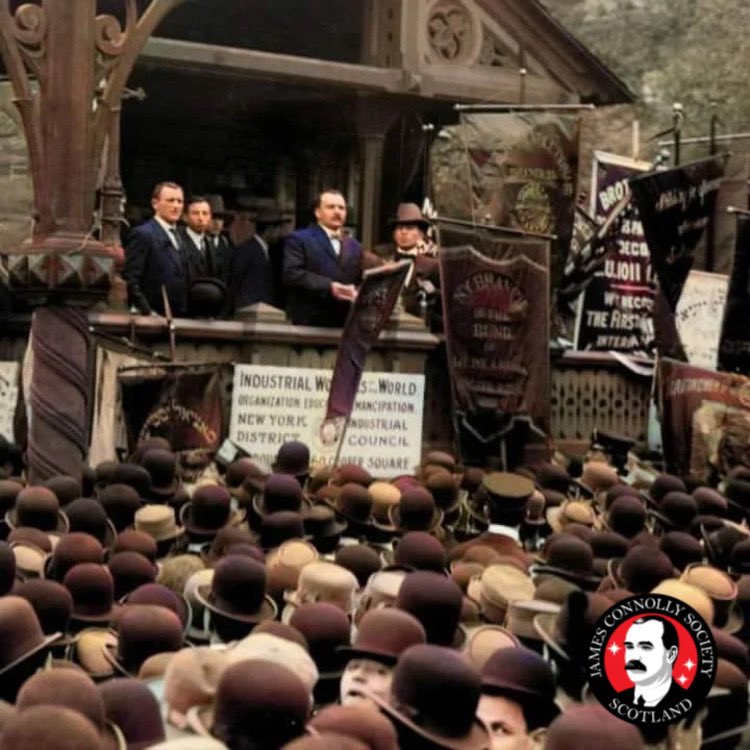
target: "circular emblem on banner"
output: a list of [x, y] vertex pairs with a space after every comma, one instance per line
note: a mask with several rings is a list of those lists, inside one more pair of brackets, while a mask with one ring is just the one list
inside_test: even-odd
[[634, 724], [647, 725], [677, 723], [701, 707], [714, 682], [717, 661], [715, 642], [709, 626], [694, 609], [673, 597], [657, 594], [643, 594], [628, 598], [611, 607], [597, 622], [588, 655], [587, 668], [590, 688], [602, 706], [619, 718]]
[[528, 183], [519, 190], [516, 200], [516, 214], [521, 227], [528, 231], [546, 233], [551, 231], [554, 226], [554, 219], [549, 195], [544, 186], [538, 183]]

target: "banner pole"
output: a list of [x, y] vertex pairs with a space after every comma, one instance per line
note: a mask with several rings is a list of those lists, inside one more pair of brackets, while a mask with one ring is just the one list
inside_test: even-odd
[[345, 419], [341, 435], [334, 459], [333, 468], [335, 469], [338, 465], [343, 447], [346, 434], [350, 421], [350, 416], [346, 416]]

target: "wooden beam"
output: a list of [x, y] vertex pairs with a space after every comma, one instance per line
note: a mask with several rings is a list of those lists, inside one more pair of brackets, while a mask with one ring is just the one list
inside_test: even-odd
[[[420, 73], [274, 53], [155, 37], [149, 40], [139, 59], [141, 63], [225, 75], [277, 81], [301, 85], [336, 87], [364, 92], [414, 96], [458, 102], [488, 102], [513, 103], [519, 100], [518, 75], [513, 71], [452, 68], [448, 66], [428, 66]], [[526, 103], [552, 103], [569, 101], [574, 95], [551, 81], [530, 74], [526, 78]]]

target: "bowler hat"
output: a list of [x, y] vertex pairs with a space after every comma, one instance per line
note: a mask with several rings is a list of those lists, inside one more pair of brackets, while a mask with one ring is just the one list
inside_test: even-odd
[[477, 750], [489, 746], [489, 734], [476, 717], [481, 688], [480, 676], [456, 651], [433, 645], [413, 645], [402, 654], [395, 668], [388, 703], [372, 693], [368, 695], [396, 724], [402, 747], [410, 747], [415, 744], [415, 740], [451, 750]]
[[150, 448], [143, 453], [140, 460], [140, 465], [148, 471], [151, 479], [151, 488], [150, 499], [160, 502], [174, 495], [180, 485], [180, 480], [178, 473], [177, 456], [173, 451], [163, 448]]
[[664, 496], [659, 503], [658, 508], [658, 518], [665, 517], [668, 523], [663, 525], [669, 528], [674, 528], [680, 530], [687, 530], [698, 512], [696, 500], [690, 495], [684, 492], [676, 491], [671, 491]]
[[554, 490], [564, 495], [567, 495], [572, 481], [568, 472], [562, 467], [549, 462], [544, 462], [536, 468], [536, 481], [540, 488]]
[[7, 479], [0, 479], [0, 539], [4, 539], [8, 536], [9, 527], [5, 520], [6, 513], [14, 507], [17, 495], [23, 489], [23, 485], [16, 481]]
[[347, 529], [347, 523], [337, 521], [334, 511], [328, 505], [317, 504], [305, 509], [302, 514], [305, 533], [322, 555], [334, 552], [338, 545], [341, 535]]
[[451, 473], [446, 470], [438, 470], [425, 479], [424, 484], [426, 489], [430, 491], [433, 496], [436, 506], [452, 519], [451, 521], [455, 520], [456, 512], [458, 508], [459, 498], [459, 487], [456, 479]]
[[62, 537], [45, 561], [43, 572], [44, 577], [56, 581], [62, 581], [68, 571], [75, 565], [85, 562], [96, 563], [100, 565], [104, 562], [104, 549], [98, 539], [81, 531], [75, 531]]
[[137, 552], [153, 562], [156, 560], [158, 551], [157, 542], [152, 535], [142, 531], [137, 531], [131, 528], [121, 531], [117, 536], [111, 552], [113, 554], [125, 551]]
[[31, 748], [53, 747], [57, 750], [102, 750], [101, 736], [91, 722], [79, 712], [53, 705], [39, 705], [27, 709], [22, 712], [16, 712], [4, 728], [2, 736], [4, 750], [27, 750]]
[[114, 467], [110, 476], [109, 484], [126, 484], [134, 488], [142, 498], [148, 498], [151, 494], [151, 476], [148, 470], [136, 463], [125, 462]]
[[460, 648], [467, 634], [459, 624], [463, 599], [463, 594], [457, 584], [447, 576], [429, 571], [415, 571], [406, 575], [399, 589], [395, 604], [396, 608], [404, 610], [417, 618], [425, 629], [428, 643], [443, 646], [452, 646]]
[[125, 551], [114, 554], [108, 561], [107, 566], [114, 580], [114, 597], [119, 600], [129, 594], [140, 586], [154, 582], [158, 573], [157, 565], [138, 553]]
[[117, 646], [106, 645], [104, 654], [117, 671], [129, 677], [136, 676], [142, 664], [153, 655], [166, 652], [177, 652], [182, 646], [183, 628], [178, 616], [170, 610], [162, 606], [141, 604], [134, 604], [123, 607], [117, 623]]
[[389, 226], [392, 228], [402, 225], [413, 225], [419, 227], [422, 231], [426, 232], [430, 225], [429, 221], [424, 217], [421, 210], [418, 205], [414, 203], [407, 202], [398, 204], [395, 216], [389, 219]]
[[192, 317], [201, 318], [217, 318], [225, 306], [228, 292], [225, 282], [215, 277], [198, 277], [191, 281], [188, 292], [188, 308]]
[[670, 531], [662, 536], [659, 545], [661, 550], [667, 554], [675, 568], [681, 571], [689, 564], [701, 562], [703, 559], [703, 551], [700, 542], [691, 535], [681, 531]]
[[257, 623], [266, 619], [273, 619], [277, 613], [276, 605], [266, 594], [267, 577], [265, 568], [262, 564], [248, 556], [229, 554], [216, 564], [210, 585], [199, 586], [195, 594], [198, 601], [211, 612], [213, 622], [217, 632], [223, 640], [230, 641], [247, 634]]
[[105, 624], [115, 619], [120, 607], [114, 603], [114, 581], [111, 573], [106, 566], [92, 563], [80, 563], [69, 570], [63, 578], [63, 584], [71, 594], [73, 601], [73, 610], [71, 618], [71, 625], [80, 628], [81, 625], [96, 624]]
[[645, 744], [636, 726], [617, 718], [599, 705], [577, 705], [568, 709], [557, 717], [550, 725], [546, 735], [545, 750], [592, 750], [602, 748], [609, 750], [644, 750]]
[[97, 687], [103, 703], [107, 719], [120, 728], [127, 743], [127, 750], [145, 750], [166, 738], [164, 724], [161, 716], [159, 703], [150, 688], [141, 681], [130, 678], [117, 678], [106, 681]]
[[482, 692], [507, 697], [520, 705], [527, 720], [527, 728], [529, 732], [539, 727], [546, 727], [561, 712], [555, 701], [556, 687], [554, 675], [545, 660], [538, 654], [524, 647], [499, 649], [491, 656], [482, 669]]
[[238, 511], [232, 512], [232, 502], [231, 497], [227, 489], [219, 485], [213, 484], [206, 484], [196, 488], [189, 503], [183, 506], [180, 512], [180, 521], [189, 536], [194, 539], [204, 540], [213, 538], [222, 527], [229, 525], [237, 525], [244, 520], [244, 511]]
[[306, 444], [299, 441], [288, 441], [281, 445], [277, 452], [273, 466], [275, 472], [286, 474], [290, 474], [298, 478], [302, 484], [307, 478], [310, 468], [310, 451]]
[[709, 487], [698, 487], [693, 491], [692, 495], [696, 503], [699, 514], [704, 514], [720, 516], [725, 516], [727, 509], [727, 500], [721, 493], [716, 490]]
[[619, 585], [634, 593], [647, 593], [656, 587], [661, 581], [674, 576], [675, 571], [673, 563], [667, 555], [658, 548], [645, 545], [639, 545], [631, 548], [619, 563], [614, 560], [610, 560], [608, 570], [610, 577]]
[[351, 483], [360, 485], [368, 488], [373, 481], [371, 474], [360, 465], [351, 463], [345, 463], [334, 467], [331, 476], [331, 483], [337, 486], [343, 486]]
[[437, 508], [431, 492], [423, 487], [413, 487], [403, 491], [398, 505], [393, 507], [389, 511], [389, 520], [400, 532], [417, 531], [432, 532], [443, 522], [443, 512]]
[[737, 524], [731, 521], [724, 521], [719, 529], [711, 531], [703, 525], [701, 529], [706, 554], [709, 562], [722, 569], [727, 569], [731, 563], [731, 554], [734, 546], [740, 542], [750, 538], [750, 533], [746, 526]]
[[606, 564], [609, 559], [614, 558], [621, 558], [627, 553], [629, 545], [627, 538], [613, 531], [600, 531], [591, 536], [590, 544], [594, 558], [594, 570], [596, 574], [602, 576], [606, 574]]
[[308, 643], [309, 651], [319, 671], [321, 679], [340, 675], [345, 661], [343, 654], [339, 652], [339, 647], [348, 646], [350, 641], [350, 624], [348, 618], [341, 608], [327, 602], [307, 602], [296, 608], [288, 623], [300, 632]]
[[102, 489], [98, 496], [99, 501], [118, 533], [133, 524], [135, 513], [144, 503], [134, 488], [126, 484], [112, 484]]
[[419, 570], [431, 570], [435, 572], [442, 572], [446, 569], [447, 563], [446, 551], [441, 542], [433, 536], [423, 531], [412, 531], [404, 534], [395, 547], [393, 558], [395, 564], [406, 566]]
[[339, 565], [351, 571], [357, 579], [360, 587], [364, 587], [371, 575], [381, 569], [382, 565], [380, 556], [376, 550], [365, 544], [356, 544], [341, 546], [336, 552], [334, 561]]
[[7, 512], [5, 520], [11, 530], [25, 526], [33, 527], [45, 532], [66, 533], [69, 529], [68, 520], [60, 509], [60, 504], [55, 494], [47, 488], [38, 486], [28, 486], [21, 490], [16, 497], [14, 508]]
[[43, 486], [52, 491], [56, 496], [61, 506], [64, 506], [83, 495], [80, 494], [82, 489], [80, 480], [68, 475], [57, 475], [47, 480]]
[[604, 523], [607, 528], [631, 539], [644, 529], [646, 520], [646, 509], [638, 497], [630, 495], [622, 495], [612, 502], [604, 518]]
[[203, 547], [201, 553], [201, 559], [205, 565], [212, 567], [235, 546], [240, 545], [252, 546], [256, 551], [254, 555], [259, 562], [263, 562], [265, 558], [263, 551], [257, 545], [258, 540], [254, 534], [239, 526], [225, 526], [219, 529], [211, 542]]
[[546, 559], [545, 563], [534, 567], [534, 574], [537, 578], [546, 575], [551, 575], [561, 578], [585, 589], [595, 589], [601, 577], [596, 574], [594, 568], [594, 555], [591, 545], [572, 535], [562, 534], [553, 540], [551, 536], [545, 548]]
[[123, 598], [122, 603], [128, 605], [152, 605], [164, 607], [172, 611], [177, 615], [185, 629], [189, 626], [191, 619], [191, 606], [183, 594], [174, 591], [158, 583], [144, 583]]
[[78, 498], [65, 506], [64, 512], [68, 519], [70, 532], [81, 532], [91, 535], [100, 542], [103, 547], [112, 548], [117, 532], [109, 519], [103, 506], [96, 500], [89, 498]]
[[[261, 468], [255, 460], [246, 456], [238, 459], [229, 464], [224, 475], [224, 481], [228, 489], [233, 493], [239, 490], [246, 478], [261, 479], [261, 474], [258, 470]], [[258, 481], [257, 489], [262, 491], [263, 481]]]
[[668, 493], [673, 491], [686, 492], [686, 487], [682, 479], [676, 476], [668, 474], [660, 474], [654, 481], [649, 489], [649, 497], [658, 505], [661, 501]]
[[332, 705], [324, 708], [314, 716], [308, 725], [308, 731], [313, 732], [313, 736], [324, 741], [320, 746], [326, 750], [337, 750], [341, 746], [334, 740], [326, 739], [337, 735], [348, 738], [362, 740], [361, 747], [370, 750], [398, 750], [399, 746], [396, 732], [391, 722], [383, 715], [364, 706]]
[[146, 452], [153, 449], [160, 449], [169, 451], [172, 447], [169, 439], [161, 435], [149, 434], [139, 440], [135, 448], [130, 456], [130, 461], [140, 464]]
[[58, 582], [38, 579], [15, 583], [12, 594], [21, 597], [30, 602], [36, 614], [43, 632], [47, 635], [51, 635], [59, 633], [67, 633], [73, 606], [72, 596], [66, 588]]
[[605, 496], [604, 507], [605, 511], [609, 509], [614, 500], [624, 495], [631, 495], [636, 497], [640, 497], [638, 489], [630, 485], [624, 484], [616, 484], [608, 489]]
[[394, 665], [403, 651], [413, 645], [427, 642], [424, 628], [417, 618], [405, 611], [393, 608], [372, 609], [365, 614], [359, 623], [353, 644], [340, 647], [339, 651], [349, 659], [360, 658], [370, 659], [389, 665]]
[[605, 492], [620, 482], [616, 469], [612, 466], [602, 461], [587, 461], [583, 467], [581, 476], [579, 482], [595, 493]]
[[270, 550], [280, 546], [283, 542], [293, 539], [301, 539], [305, 537], [303, 516], [299, 513], [290, 511], [280, 511], [263, 517], [259, 533], [260, 546], [265, 550]]
[[300, 678], [287, 668], [266, 660], [242, 660], [228, 667], [222, 674], [218, 684], [213, 709], [208, 707], [191, 709], [188, 713], [188, 721], [193, 730], [204, 736], [212, 735], [232, 747], [256, 746], [278, 748], [302, 734], [311, 709], [309, 692]]
[[258, 516], [262, 517], [271, 513], [283, 511], [301, 512], [303, 497], [301, 485], [294, 475], [282, 473], [277, 473], [269, 476], [264, 485], [262, 495], [256, 495], [253, 499], [253, 508]]
[[374, 481], [368, 488], [371, 497], [373, 502], [372, 511], [374, 517], [377, 522], [384, 525], [389, 525], [388, 513], [390, 508], [398, 505], [401, 495], [401, 491], [394, 484], [382, 481]]
[[96, 729], [100, 737], [102, 750], [126, 750], [120, 730], [107, 720], [103, 701], [92, 679], [80, 669], [49, 669], [38, 672], [25, 683], [19, 692], [16, 704], [18, 711], [23, 712], [35, 706], [53, 705], [71, 709], [86, 717]]
[[13, 595], [0, 596], [0, 699], [15, 703], [17, 693], [23, 682], [41, 666], [50, 647], [61, 637], [62, 633], [55, 633], [45, 636], [37, 616], [30, 602], [24, 598]]

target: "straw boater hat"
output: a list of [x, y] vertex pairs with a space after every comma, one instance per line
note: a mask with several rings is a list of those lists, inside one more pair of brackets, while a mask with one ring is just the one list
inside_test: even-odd
[[520, 646], [518, 638], [506, 628], [498, 625], [483, 625], [469, 629], [468, 639], [462, 649], [462, 653], [472, 666], [480, 672], [487, 660], [498, 650], [505, 648], [512, 648]]
[[714, 614], [713, 625], [733, 634], [743, 628], [743, 618], [741, 610], [737, 605], [738, 588], [736, 583], [727, 573], [712, 566], [698, 563], [687, 566], [681, 577], [684, 582], [700, 588], [712, 601], [714, 608]]
[[486, 568], [479, 579], [470, 582], [467, 592], [470, 598], [474, 599], [479, 605], [484, 616], [488, 621], [500, 625], [505, 624], [509, 605], [514, 600], [527, 600], [533, 597], [534, 585], [529, 575], [511, 562], [495, 563]]
[[353, 573], [339, 565], [325, 561], [316, 561], [308, 564], [301, 570], [296, 590], [285, 595], [287, 606], [282, 613], [282, 622], [288, 623], [295, 609], [305, 603], [319, 601], [334, 604], [348, 615], [352, 612], [354, 604], [354, 596], [359, 584]]
[[164, 505], [152, 505], [144, 505], [135, 514], [134, 530], [145, 532], [156, 540], [158, 549], [157, 556], [162, 557], [166, 556], [170, 549], [184, 534], [184, 528], [177, 525], [174, 508]]

